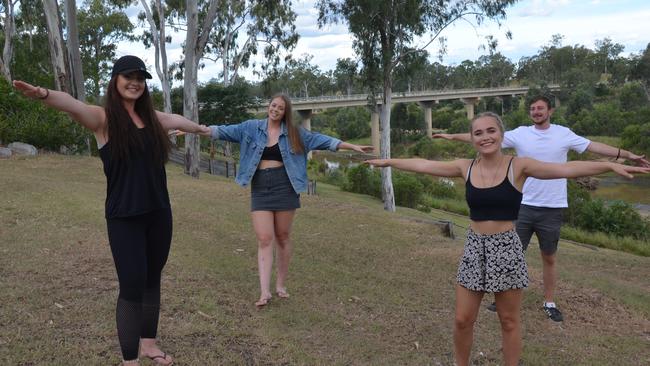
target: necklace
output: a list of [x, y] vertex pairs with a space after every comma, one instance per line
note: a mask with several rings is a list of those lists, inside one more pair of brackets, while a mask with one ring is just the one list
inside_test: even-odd
[[[500, 170], [500, 167], [504, 158], [504, 156], [502, 155], [495, 169], [495, 171], [492, 179], [490, 183], [486, 188], [490, 188], [495, 186], [496, 181], [498, 174]], [[483, 183], [488, 183], [485, 178], [483, 172], [483, 167], [482, 169], [483, 164], [479, 164], [481, 163], [482, 159], [479, 159], [477, 165], [480, 165], [479, 168], [480, 175], [482, 179]]]

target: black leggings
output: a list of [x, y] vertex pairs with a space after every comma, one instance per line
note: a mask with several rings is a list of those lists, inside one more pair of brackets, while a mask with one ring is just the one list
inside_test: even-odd
[[108, 237], [119, 281], [119, 293], [116, 312], [116, 317], [118, 336], [124, 360], [131, 360], [137, 358], [140, 338], [155, 338], [157, 333], [160, 303], [160, 294], [161, 272], [167, 260], [170, 248], [172, 235], [172, 217], [171, 208], [167, 208], [132, 217], [107, 219]]

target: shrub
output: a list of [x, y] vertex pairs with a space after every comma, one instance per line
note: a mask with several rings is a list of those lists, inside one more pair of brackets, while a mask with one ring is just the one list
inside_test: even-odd
[[39, 148], [43, 148], [57, 152], [61, 146], [65, 146], [73, 151], [86, 150], [85, 140], [90, 134], [82, 127], [70, 119], [67, 115], [45, 106], [41, 103], [26, 98], [13, 91], [9, 83], [5, 79], [0, 79], [0, 113], [3, 117], [0, 121], [0, 141], [7, 143], [18, 141], [30, 144]]
[[348, 169], [347, 176], [347, 180], [343, 186], [343, 190], [351, 192], [369, 195], [376, 197], [381, 198], [381, 177], [379, 171], [362, 164], [362, 165]]
[[419, 181], [417, 177], [412, 174], [403, 173], [393, 170], [393, 183], [395, 198], [395, 203], [400, 206], [414, 208], [422, 202], [423, 184]]

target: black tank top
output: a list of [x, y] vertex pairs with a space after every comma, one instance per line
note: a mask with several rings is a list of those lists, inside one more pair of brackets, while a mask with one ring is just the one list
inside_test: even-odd
[[262, 160], [269, 160], [278, 161], [282, 162], [283, 161], [281, 153], [279, 147], [279, 142], [274, 145], [269, 147], [265, 147], [262, 154], [261, 159]]
[[475, 221], [500, 220], [516, 220], [517, 218], [522, 198], [522, 193], [517, 190], [512, 184], [508, 178], [511, 168], [513, 157], [510, 161], [505, 178], [499, 185], [487, 188], [480, 188], [474, 187], [471, 183], [471, 170], [475, 161], [473, 160], [470, 166], [466, 183], [466, 197], [467, 203], [470, 209], [470, 218]]
[[136, 128], [136, 133], [141, 134], [143, 144], [142, 148], [132, 148], [127, 159], [112, 160], [110, 149], [110, 139], [99, 151], [107, 181], [107, 193], [105, 205], [105, 218], [114, 218], [134, 216], [150, 212], [159, 209], [170, 208], [165, 167], [162, 163], [154, 162], [152, 151], [153, 147], [153, 137], [149, 128], [145, 127], [141, 129]]

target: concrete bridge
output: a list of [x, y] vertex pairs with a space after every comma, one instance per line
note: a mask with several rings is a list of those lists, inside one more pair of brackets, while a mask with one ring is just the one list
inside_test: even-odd
[[[468, 119], [473, 119], [475, 106], [480, 99], [486, 97], [499, 97], [525, 95], [530, 88], [526, 86], [518, 87], [508, 87], [465, 89], [410, 92], [401, 92], [393, 93], [392, 103], [406, 103], [417, 102], [424, 110], [424, 116], [428, 136], [432, 136], [432, 106], [443, 100], [461, 100], [465, 105]], [[325, 109], [358, 106], [369, 106], [368, 94], [356, 94], [348, 96], [325, 96], [306, 98], [292, 98], [293, 109], [302, 117], [302, 126], [307, 129], [311, 129], [311, 118], [313, 114]], [[379, 116], [378, 109], [371, 110], [371, 138], [375, 151], [379, 151]], [[257, 113], [266, 112], [267, 106], [262, 106], [251, 111]], [[549, 90], [554, 91], [560, 90], [559, 85], [550, 85]], [[381, 105], [381, 94], [376, 102]], [[555, 99], [556, 105], [559, 105], [559, 100]]]

